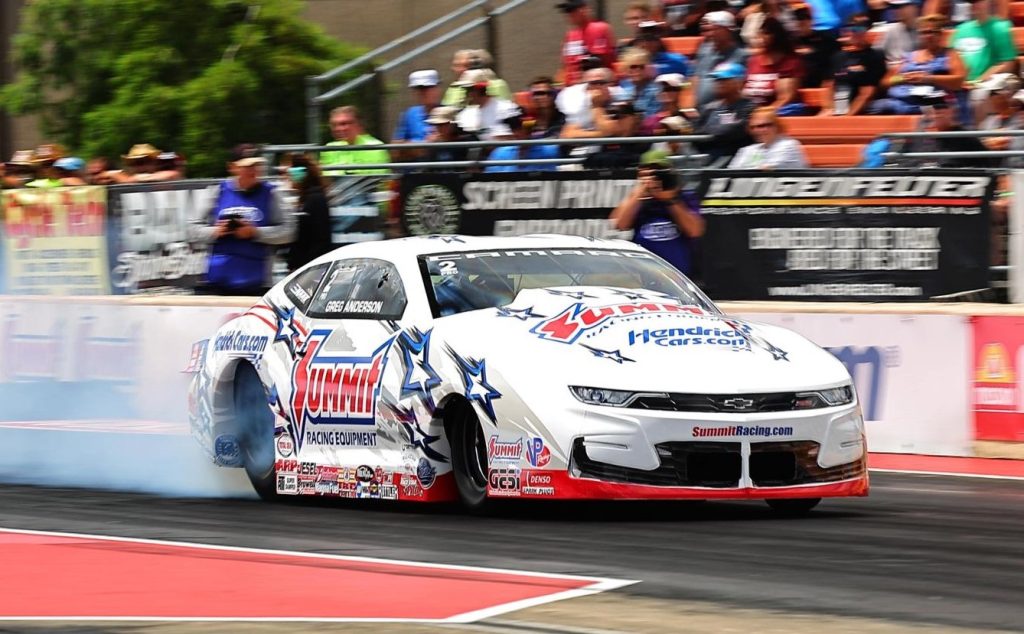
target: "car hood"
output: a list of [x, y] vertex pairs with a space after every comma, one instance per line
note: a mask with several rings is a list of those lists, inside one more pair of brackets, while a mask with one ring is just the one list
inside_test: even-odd
[[488, 358], [488, 364], [512, 384], [536, 384], [581, 385], [632, 390], [722, 394], [773, 392], [830, 387], [851, 380], [843, 365], [829, 353], [795, 333], [782, 328], [749, 322], [693, 305], [683, 305], [658, 293], [603, 287], [562, 287], [522, 291], [511, 304], [495, 309], [485, 309], [439, 319], [437, 327], [454, 346]]

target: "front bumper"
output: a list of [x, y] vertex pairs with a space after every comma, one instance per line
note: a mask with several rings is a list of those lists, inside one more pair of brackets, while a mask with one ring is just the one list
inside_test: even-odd
[[581, 433], [565, 439], [569, 463], [566, 472], [551, 472], [554, 497], [588, 499], [747, 499], [864, 496], [869, 492], [863, 419], [857, 404], [816, 410], [739, 414], [717, 414], [672, 412], [591, 406], [575, 413], [582, 416]]

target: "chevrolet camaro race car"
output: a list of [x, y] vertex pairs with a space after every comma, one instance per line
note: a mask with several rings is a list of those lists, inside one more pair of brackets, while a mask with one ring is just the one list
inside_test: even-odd
[[431, 236], [345, 246], [312, 262], [283, 280], [247, 311], [224, 324], [211, 339], [196, 344], [189, 404], [191, 432], [218, 466], [244, 468], [259, 496], [312, 495], [418, 501], [456, 501], [477, 510], [500, 498], [567, 499], [764, 499], [778, 511], [808, 511], [822, 498], [868, 494], [863, 420], [849, 373], [834, 356], [791, 331], [725, 316], [689, 279], [651, 253], [631, 243], [562, 236], [493, 237]]

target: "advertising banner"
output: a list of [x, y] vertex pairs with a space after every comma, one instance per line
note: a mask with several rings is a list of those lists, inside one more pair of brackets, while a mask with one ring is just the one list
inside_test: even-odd
[[975, 439], [997, 441], [1024, 442], [1024, 385], [1021, 380], [1021, 373], [1024, 369], [1024, 316], [976, 316], [972, 318], [973, 328], [973, 342], [972, 389], [975, 432]]
[[111, 252], [112, 264], [111, 279], [114, 292], [120, 294], [181, 294], [193, 292], [207, 268], [207, 248], [189, 244], [188, 227], [191, 219], [211, 207], [218, 191], [219, 180], [189, 180], [158, 183], [119, 185], [109, 187], [109, 204], [111, 212]]
[[388, 205], [391, 198], [390, 179], [379, 176], [342, 175], [332, 178], [327, 194], [330, 212], [332, 232], [332, 243], [337, 246], [360, 242], [384, 239], [382, 218], [386, 216]]
[[970, 407], [965, 381], [970, 372], [969, 345], [969, 317], [955, 315], [858, 315], [799, 313], [757, 313], [742, 315], [752, 321], [778, 325], [795, 331], [827, 349], [844, 363], [853, 377], [866, 423], [869, 450], [876, 452], [913, 453], [937, 455], [971, 455]]
[[703, 241], [705, 285], [714, 299], [777, 300], [885, 301], [917, 300], [989, 287], [990, 238], [989, 207], [995, 184], [994, 174], [978, 170], [929, 170], [925, 173], [888, 169], [841, 171], [705, 171], [701, 193], [702, 212], [708, 224]]
[[30, 295], [93, 295], [109, 293], [105, 224], [106, 220], [106, 192], [104, 187], [86, 186], [45, 189], [30, 188], [4, 191], [2, 195], [2, 217], [4, 226], [2, 244], [4, 282], [1, 287], [7, 294]]
[[631, 238], [632, 232], [616, 231], [608, 220], [610, 213], [632, 190], [636, 183], [635, 171], [559, 171], [553, 172], [471, 173], [416, 173], [403, 175], [401, 185], [403, 229], [411, 235], [455, 233], [486, 236], [511, 236], [538, 233], [550, 233], [605, 238]]

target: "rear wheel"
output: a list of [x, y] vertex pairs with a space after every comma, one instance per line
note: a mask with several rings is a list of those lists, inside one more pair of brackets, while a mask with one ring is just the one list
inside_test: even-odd
[[487, 443], [484, 431], [476, 414], [468, 403], [451, 404], [457, 409], [451, 414], [451, 420], [446, 426], [450, 442], [454, 477], [461, 502], [469, 511], [482, 512], [488, 508], [487, 485], [487, 468], [488, 464]]
[[786, 516], [798, 516], [806, 514], [821, 502], [821, 498], [798, 498], [796, 499], [767, 499], [766, 503], [778, 514]]
[[258, 495], [266, 501], [276, 498], [274, 435], [274, 417], [268, 403], [268, 394], [254, 367], [246, 363], [241, 363], [236, 371], [234, 389], [235, 422], [243, 463], [246, 473]]

